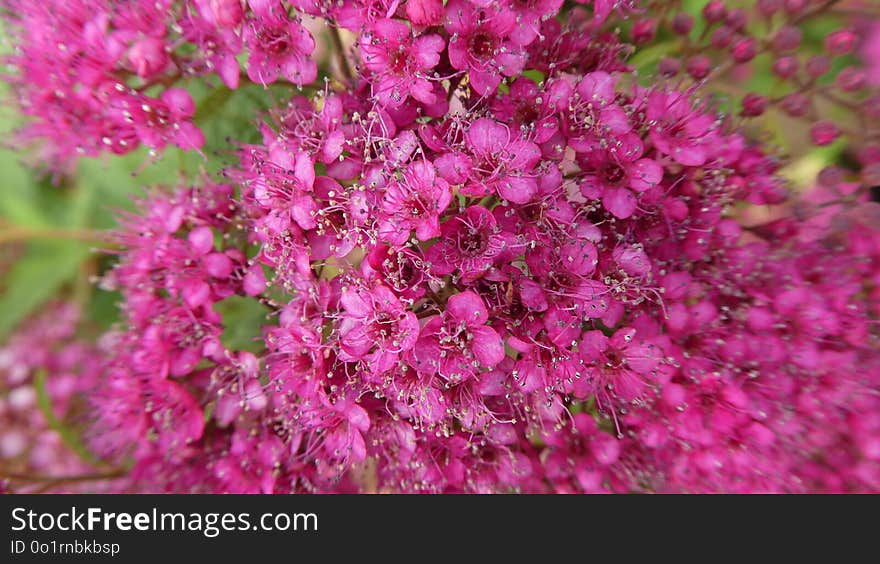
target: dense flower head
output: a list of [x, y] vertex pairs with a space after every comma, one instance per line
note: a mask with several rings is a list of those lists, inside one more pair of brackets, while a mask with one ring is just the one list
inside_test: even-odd
[[122, 155], [143, 146], [157, 152], [172, 144], [184, 150], [200, 150], [205, 143], [204, 133], [193, 123], [193, 99], [180, 83], [188, 78], [215, 74], [227, 88], [238, 88], [242, 73], [237, 57], [246, 51], [245, 77], [261, 86], [283, 78], [299, 86], [316, 80], [316, 63], [310, 58], [315, 47], [314, 38], [280, 2], [244, 2], [240, 0], [172, 0], [121, 2], [113, 0], [32, 2], [21, 0], [4, 0], [10, 33], [16, 38], [16, 50], [6, 59], [13, 69], [10, 78], [21, 111], [31, 119], [19, 133], [22, 140], [39, 146], [42, 159], [57, 172], [67, 172], [79, 156], [94, 156], [106, 151]]
[[[793, 195], [783, 175], [784, 162], [751, 129], [755, 117], [772, 110], [806, 118], [800, 130], [818, 146], [854, 139], [852, 131], [814, 115], [814, 97], [855, 104], [818, 79], [831, 71], [825, 58], [873, 52], [874, 33], [847, 27], [829, 35], [821, 53], [800, 54], [797, 26], [817, 5], [773, 18], [767, 8], [746, 12], [714, 0], [703, 9], [704, 36], [682, 42], [684, 53], [652, 80], [643, 81], [627, 59], [634, 45], [650, 44], [666, 24], [680, 36], [692, 33], [692, 17], [651, 18], [648, 3], [600, 0], [565, 9], [562, 2], [470, 0], [234, 2], [206, 1], [155, 7], [182, 20], [183, 38], [199, 47], [191, 61], [160, 45], [174, 28], [142, 29], [150, 11], [108, 15], [94, 33], [112, 36], [141, 80], [180, 68], [214, 70], [233, 88], [241, 71], [230, 62], [243, 48], [248, 54], [244, 75], [260, 85], [283, 79], [310, 92], [293, 92], [256, 125], [259, 141], [236, 144], [238, 162], [222, 175], [147, 193], [116, 235], [118, 262], [101, 283], [122, 293], [124, 321], [104, 338], [108, 356], [92, 401], [95, 418], [90, 444], [105, 458], [132, 461], [131, 482], [145, 491], [238, 492], [403, 491], [407, 492], [880, 491], [880, 344], [876, 319], [880, 312], [880, 214], [864, 184], [880, 161], [869, 142], [854, 170], [824, 173], [814, 190]], [[80, 70], [67, 88], [89, 79], [88, 96], [102, 91], [101, 108], [123, 118], [111, 139], [199, 147], [193, 104], [184, 91], [169, 86], [153, 101], [120, 77], [120, 59], [107, 47], [92, 77]], [[753, 93], [733, 112], [712, 94], [719, 61], [742, 74], [767, 49], [796, 59], [773, 67], [790, 89], [773, 98]], [[339, 73], [316, 87], [315, 39], [304, 26], [304, 14], [324, 19], [339, 41]], [[773, 41], [756, 41], [749, 18], [766, 18], [777, 27]], [[870, 81], [849, 77], [847, 90], [861, 102], [872, 93]], [[19, 25], [46, 26], [49, 17], [34, 7]], [[35, 88], [19, 60], [21, 88]], [[115, 124], [89, 110], [103, 128]]]

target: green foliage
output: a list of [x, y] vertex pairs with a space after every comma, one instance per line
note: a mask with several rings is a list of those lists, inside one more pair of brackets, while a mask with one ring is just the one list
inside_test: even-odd
[[64, 285], [76, 276], [81, 262], [89, 253], [88, 248], [77, 242], [63, 241], [42, 241], [32, 243], [27, 254], [17, 262], [5, 276], [6, 290], [0, 298], [0, 341], [4, 340], [12, 329], [30, 313], [55, 296]]
[[261, 332], [261, 327], [267, 324], [268, 308], [254, 299], [240, 296], [232, 296], [215, 304], [215, 310], [222, 315], [224, 323], [224, 331], [220, 338], [223, 345], [231, 350], [243, 350], [253, 352], [259, 352], [263, 346], [262, 341], [257, 339]]
[[[123, 156], [105, 155], [80, 160], [73, 174], [53, 180], [48, 174], [21, 161], [28, 155], [10, 148], [0, 150], [0, 167], [4, 180], [0, 196], [0, 342], [4, 341], [15, 326], [49, 300], [59, 297], [78, 300], [85, 309], [88, 328], [95, 331], [105, 329], [118, 320], [118, 295], [98, 290], [93, 284], [94, 279], [113, 264], [96, 249], [106, 248], [100, 233], [117, 227], [119, 210], [133, 210], [133, 197], [143, 195], [148, 187], [191, 182], [204, 174], [215, 174], [234, 163], [237, 143], [257, 142], [261, 136], [255, 124], [271, 106], [278, 106], [293, 93], [289, 85], [264, 86], [246, 83], [234, 91], [199, 80], [190, 80], [183, 84], [193, 96], [197, 109], [194, 121], [205, 133], [206, 145], [202, 153], [184, 152], [172, 146], [155, 155], [144, 148]], [[20, 120], [9, 103], [0, 116], [0, 128], [9, 139]], [[265, 311], [255, 312], [233, 303], [228, 313], [234, 322], [240, 315], [243, 322], [265, 315]], [[231, 328], [230, 339], [237, 344], [248, 330]], [[5, 265], [2, 261], [6, 255], [14, 257], [14, 263]], [[253, 343], [242, 343], [238, 348], [248, 348]]]

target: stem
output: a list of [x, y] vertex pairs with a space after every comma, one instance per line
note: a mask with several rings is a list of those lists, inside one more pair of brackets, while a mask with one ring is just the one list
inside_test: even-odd
[[34, 483], [42, 483], [42, 485], [28, 493], [39, 494], [45, 493], [55, 488], [68, 484], [88, 482], [99, 481], [118, 478], [125, 475], [125, 470], [119, 469], [103, 474], [86, 474], [78, 476], [69, 476], [56, 478], [45, 476], [38, 476], [29, 478], [28, 481]]
[[105, 473], [100, 473], [86, 474], [74, 476], [63, 476], [59, 477], [17, 473], [0, 471], [0, 479], [6, 479], [14, 481], [33, 482], [67, 483], [76, 482], [93, 481], [117, 478], [125, 475], [125, 469], [115, 469]]
[[353, 79], [353, 73], [348, 60], [345, 55], [345, 51], [338, 28], [330, 26], [329, 30], [330, 36], [334, 51], [334, 56], [346, 82], [351, 83]]
[[832, 7], [840, 1], [838, 0], [827, 0], [823, 3], [812, 10], [804, 12], [793, 20], [792, 19], [792, 24], [798, 24], [804, 21], [822, 13]]
[[91, 243], [107, 243], [105, 236], [99, 231], [87, 229], [43, 228], [36, 228], [17, 226], [11, 226], [0, 231], [0, 245], [8, 243], [38, 239], [46, 239], [73, 240]]
[[46, 386], [46, 381], [47, 375], [45, 370], [37, 371], [34, 381], [34, 387], [37, 393], [37, 401], [39, 409], [50, 428], [58, 433], [62, 441], [68, 448], [79, 456], [81, 460], [91, 465], [97, 465], [102, 462], [96, 457], [84, 446], [75, 432], [71, 429], [63, 424], [55, 415], [51, 401]]

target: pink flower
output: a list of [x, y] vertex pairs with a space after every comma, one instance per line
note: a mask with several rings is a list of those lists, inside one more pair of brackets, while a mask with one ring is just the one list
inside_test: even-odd
[[399, 180], [394, 180], [386, 186], [381, 206], [383, 214], [379, 222], [380, 236], [393, 245], [403, 245], [410, 236], [410, 232], [414, 230], [417, 238], [423, 242], [440, 235], [439, 217], [446, 209], [452, 198], [452, 193], [446, 181], [437, 177], [433, 166], [430, 162], [418, 161], [409, 164], [400, 176]]
[[[535, 144], [520, 137], [511, 131], [509, 127], [487, 118], [478, 118], [468, 129], [465, 137], [468, 154], [459, 166], [469, 173], [469, 180], [460, 191], [467, 196], [480, 197], [493, 192], [505, 199], [518, 204], [526, 203], [537, 194], [538, 186], [534, 170], [540, 159], [540, 150]], [[441, 157], [441, 162], [444, 166], [454, 155]]]
[[401, 248], [393, 248], [383, 245], [375, 245], [367, 255], [361, 266], [366, 278], [382, 280], [394, 291], [407, 299], [417, 299], [424, 295], [426, 291], [424, 284], [427, 274], [424, 269], [425, 259], [418, 250], [405, 247]]
[[[626, 14], [636, 10], [637, 4], [637, 0], [593, 0], [594, 21], [598, 24], [604, 23], [615, 10], [621, 14]], [[576, 0], [581, 3], [586, 3], [586, 0]]]
[[269, 10], [264, 13], [255, 15], [245, 23], [243, 37], [245, 43], [250, 52], [247, 65], [247, 74], [251, 81], [264, 85], [276, 81], [279, 75], [298, 86], [313, 82], [317, 77], [317, 64], [309, 57], [315, 48], [314, 38], [297, 19], [289, 17], [280, 10]]
[[421, 335], [412, 352], [414, 365], [418, 371], [430, 374], [437, 374], [446, 381], [455, 383], [470, 379], [482, 368], [492, 368], [502, 361], [505, 356], [503, 340], [494, 329], [486, 325], [489, 319], [489, 314], [483, 302], [478, 295], [469, 290], [449, 297], [444, 314], [431, 318], [422, 330]]
[[145, 392], [145, 399], [148, 403], [148, 414], [158, 438], [158, 448], [172, 456], [180, 456], [191, 443], [201, 438], [204, 432], [205, 422], [204, 415], [195, 398], [179, 383], [168, 380], [155, 380], [148, 383]]
[[601, 198], [603, 205], [611, 214], [620, 219], [625, 219], [632, 216], [637, 206], [636, 195], [644, 192], [659, 184], [663, 177], [663, 167], [656, 161], [649, 158], [643, 158], [643, 145], [636, 135], [627, 135], [621, 137], [609, 150], [603, 151], [599, 150], [590, 152], [577, 159], [584, 173], [580, 185], [581, 192], [585, 197], [597, 199]]
[[[231, 89], [237, 88], [240, 80], [240, 67], [236, 57], [241, 51], [243, 44], [237, 29], [241, 21], [241, 11], [239, 5], [237, 14], [234, 10], [239, 1], [235, 0], [223, 3], [212, 0], [208, 2], [202, 0], [198, 13], [181, 20], [181, 26], [184, 37], [199, 47], [204, 58], [206, 67], [217, 72], [224, 84]], [[211, 8], [206, 8], [204, 4], [210, 4]], [[232, 6], [232, 12], [226, 6]]]
[[439, 25], [443, 22], [444, 8], [442, 0], [408, 0], [405, 5], [406, 15], [413, 24], [417, 26], [428, 26]]
[[419, 324], [415, 314], [405, 308], [398, 297], [386, 287], [380, 285], [369, 289], [353, 288], [343, 292], [340, 298], [344, 311], [339, 330], [340, 348], [340, 358], [347, 361], [363, 360], [372, 372], [381, 373], [393, 368], [402, 354], [413, 347], [419, 335]]
[[[510, 35], [511, 39], [518, 45], [525, 46], [533, 42], [540, 33], [541, 23], [550, 18], [559, 11], [564, 0], [508, 0], [506, 9], [515, 14], [517, 24], [515, 29]], [[492, 0], [475, 0], [474, 3], [487, 8], [492, 5]]]
[[716, 138], [714, 132], [716, 125], [714, 117], [693, 107], [690, 99], [686, 94], [679, 92], [654, 90], [647, 97], [646, 116], [651, 125], [650, 139], [658, 151], [671, 157], [681, 164], [687, 166], [702, 166], [711, 157], [715, 149]]
[[453, 218], [442, 224], [440, 240], [428, 249], [426, 257], [430, 263], [432, 272], [439, 275], [449, 274], [458, 271], [463, 281], [469, 282], [485, 274], [504, 250], [508, 247], [509, 239], [497, 226], [497, 222], [491, 213], [482, 206], [471, 206], [465, 210], [463, 216]]
[[281, 151], [272, 151], [277, 160], [264, 170], [264, 174], [252, 180], [250, 186], [255, 201], [269, 210], [269, 214], [273, 221], [267, 222], [273, 231], [280, 232], [290, 228], [292, 221], [304, 229], [311, 229], [317, 225], [315, 217], [317, 206], [311, 194], [314, 188], [316, 180], [314, 165], [306, 153], [302, 152], [291, 155]]
[[237, 26], [242, 20], [244, 15], [243, 4], [242, 0], [194, 0], [200, 15], [207, 21], [216, 26], [223, 28], [229, 28]]
[[590, 390], [604, 406], [613, 409], [618, 402], [625, 405], [644, 398], [648, 388], [654, 379], [654, 373], [663, 358], [662, 349], [650, 339], [637, 338], [636, 330], [629, 328], [623, 328], [616, 331], [610, 339], [599, 331], [589, 331], [583, 334], [579, 350], [588, 366], [586, 383], [590, 384]]
[[342, 102], [338, 96], [330, 95], [323, 99], [321, 110], [316, 112], [311, 101], [302, 96], [296, 96], [291, 99], [279, 117], [280, 130], [275, 140], [269, 145], [278, 146], [278, 150], [290, 152], [304, 151], [313, 155], [318, 162], [330, 164], [338, 160], [343, 151], [345, 136], [343, 129], [343, 111]]
[[173, 88], [163, 92], [159, 100], [151, 99], [143, 95], [133, 96], [120, 102], [116, 109], [118, 113], [131, 123], [135, 133], [143, 144], [154, 149], [162, 149], [171, 143], [183, 149], [198, 149], [204, 146], [205, 140], [204, 134], [190, 121], [195, 112], [195, 106], [189, 93], [183, 89]]
[[425, 34], [413, 38], [407, 25], [399, 21], [388, 19], [379, 19], [360, 37], [361, 56], [366, 68], [373, 73], [371, 79], [373, 94], [381, 104], [394, 107], [399, 106], [410, 96], [419, 101], [428, 104], [434, 103], [436, 98], [434, 89], [428, 77], [429, 73], [438, 63], [444, 47], [444, 40], [437, 34]]
[[569, 104], [569, 112], [564, 123], [567, 136], [568, 145], [577, 152], [589, 152], [601, 146], [601, 141], [610, 137], [615, 138], [629, 133], [632, 129], [629, 116], [615, 101], [617, 96], [615, 89], [616, 79], [609, 73], [598, 71], [589, 73], [582, 78], [575, 87], [575, 95]]
[[511, 84], [507, 95], [496, 97], [493, 102], [493, 108], [496, 118], [508, 121], [514, 129], [521, 130], [530, 141], [540, 144], [551, 139], [559, 130], [558, 111], [567, 106], [572, 88], [566, 80], [556, 80], [541, 88], [528, 78], [520, 76]]
[[165, 69], [170, 62], [170, 60], [165, 50], [165, 42], [156, 38], [144, 38], [133, 45], [128, 52], [129, 61], [137, 74], [143, 78], [149, 78]]
[[[217, 0], [108, 2], [3, 0], [14, 41], [12, 87], [29, 124], [23, 134], [55, 168], [104, 151], [123, 154], [140, 145], [197, 148], [205, 141], [192, 124], [194, 101], [173, 81], [217, 74], [229, 88], [237, 87], [242, 59], [252, 80], [264, 85], [282, 77], [309, 91], [278, 100], [223, 174], [231, 183], [154, 189], [121, 222], [115, 266], [102, 278], [102, 287], [120, 292], [122, 319], [97, 347], [56, 343], [77, 334], [68, 313], [61, 311], [0, 352], [0, 459], [17, 473], [50, 468], [68, 476], [35, 403], [34, 371], [46, 370], [45, 390], [59, 418], [78, 405], [77, 390], [95, 416], [89, 444], [109, 462], [129, 469], [125, 484], [138, 491], [285, 493], [354, 492], [880, 491], [880, 371], [876, 319], [880, 313], [880, 208], [869, 201], [880, 148], [854, 147], [856, 170], [824, 169], [820, 189], [780, 207], [787, 195], [778, 160], [758, 136], [739, 132], [739, 115], [722, 115], [713, 104], [713, 64], [732, 54], [734, 79], [745, 79], [757, 45], [785, 55], [773, 72], [795, 89], [778, 106], [794, 119], [810, 118], [817, 143], [848, 136], [830, 127], [791, 63], [803, 60], [806, 79], [828, 74], [830, 57], [799, 53], [802, 2], [788, 2], [788, 28], [767, 42], [748, 12], [715, 0], [703, 10], [710, 32], [673, 49], [654, 77], [634, 76], [630, 55], [672, 32], [681, 37], [692, 32], [693, 17], [672, 12], [661, 18], [649, 2], [630, 33], [616, 33], [634, 0], [598, 0], [564, 8], [559, 0]], [[880, 108], [863, 69], [840, 58], [844, 70], [826, 85], [829, 102], [858, 100], [851, 113], [869, 124]], [[345, 29], [343, 53], [319, 53], [296, 13], [315, 15], [315, 23]], [[831, 33], [825, 45], [831, 56], [857, 49], [855, 30]], [[315, 86], [317, 61], [338, 75]], [[759, 2], [761, 18], [779, 12], [780, 2]], [[759, 114], [761, 104], [745, 97], [743, 114]], [[213, 126], [209, 157], [224, 150]], [[859, 47], [871, 54], [873, 30]], [[221, 123], [224, 112], [203, 114]]]
[[522, 71], [526, 58], [522, 49], [509, 38], [516, 29], [517, 23], [516, 14], [497, 6], [481, 8], [472, 4], [466, 0], [450, 0], [446, 7], [447, 19], [444, 26], [452, 35], [449, 44], [449, 61], [456, 70], [468, 71], [468, 77], [472, 87], [480, 96], [488, 96], [494, 92], [503, 77], [515, 75]]

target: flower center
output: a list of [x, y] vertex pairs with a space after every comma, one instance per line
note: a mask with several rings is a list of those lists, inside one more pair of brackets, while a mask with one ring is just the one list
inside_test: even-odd
[[403, 73], [406, 69], [409, 58], [406, 49], [402, 48], [391, 54], [389, 61], [391, 70], [399, 74]]
[[288, 35], [281, 30], [275, 29], [266, 29], [260, 33], [260, 43], [264, 51], [274, 57], [278, 57], [286, 54], [291, 50], [291, 46]]
[[623, 362], [623, 357], [620, 351], [610, 348], [604, 352], [605, 354], [607, 362], [610, 366], [617, 367], [621, 366]]
[[409, 215], [414, 219], [422, 218], [427, 212], [425, 204], [419, 197], [415, 197], [408, 200], [406, 208], [409, 210]]
[[466, 235], [460, 240], [460, 247], [465, 255], [470, 256], [479, 256], [485, 251], [488, 245], [488, 239], [484, 232], [476, 230], [470, 229]]
[[383, 341], [393, 335], [395, 332], [396, 319], [387, 313], [385, 312], [379, 312], [373, 320], [370, 326], [370, 334], [374, 341]]
[[472, 35], [469, 41], [469, 50], [472, 55], [478, 59], [482, 60], [490, 58], [494, 55], [496, 43], [496, 38], [486, 32], [479, 32], [473, 35]]
[[525, 103], [518, 106], [515, 116], [515, 119], [520, 123], [527, 125], [533, 125], [535, 121], [537, 121], [539, 115], [537, 109], [532, 105]]
[[604, 179], [611, 184], [616, 184], [622, 181], [626, 177], [625, 171], [622, 167], [615, 163], [609, 163], [605, 165], [603, 172]]

